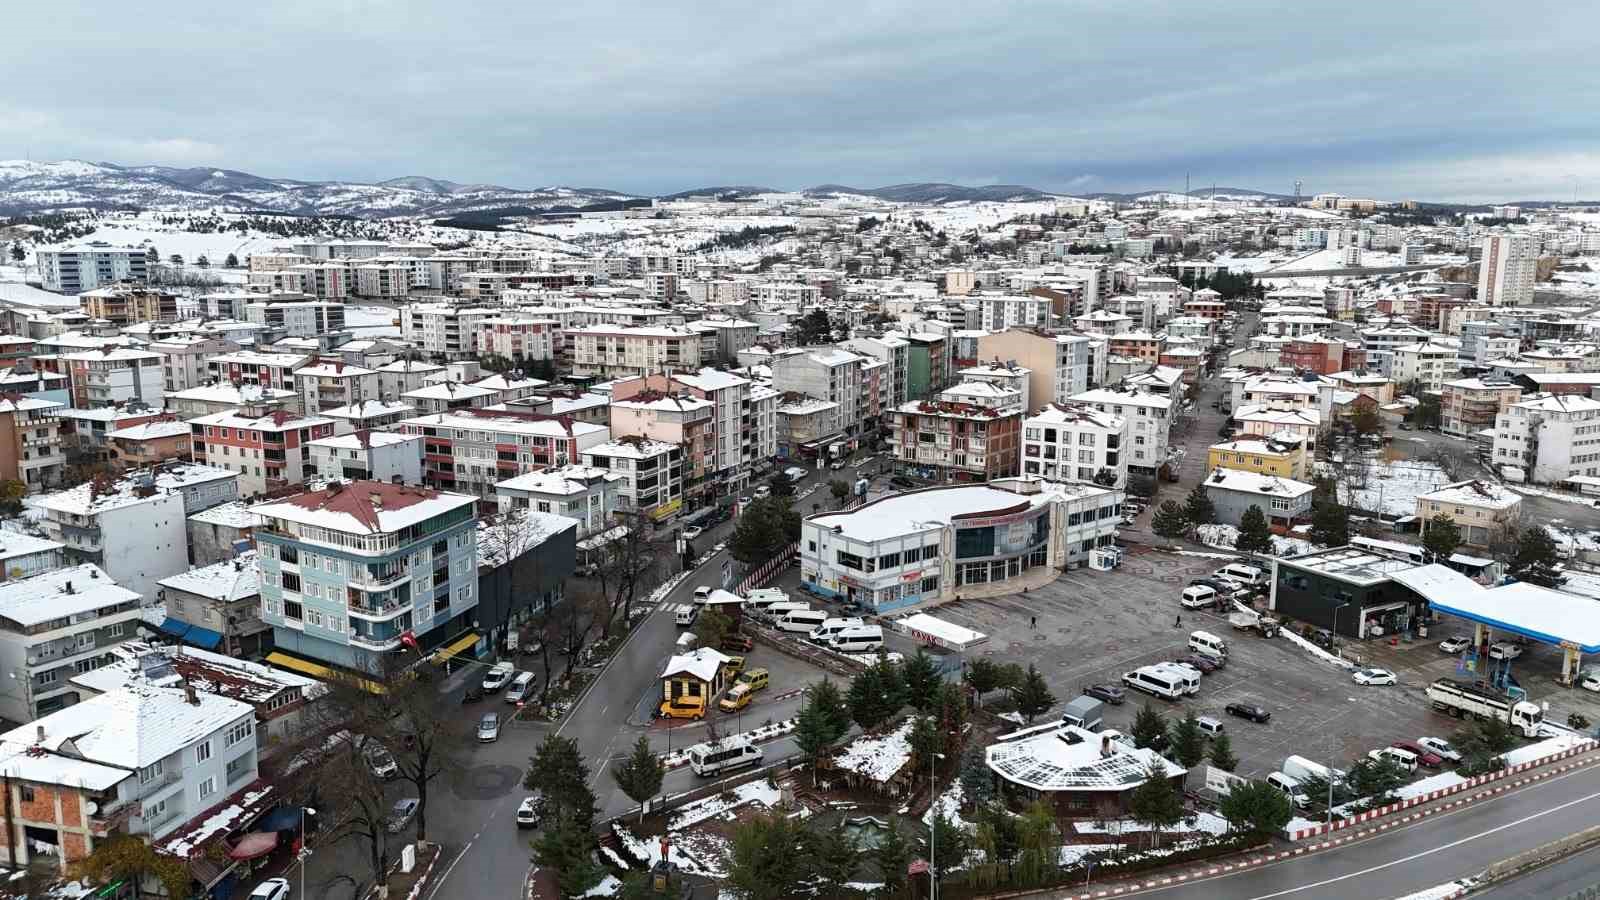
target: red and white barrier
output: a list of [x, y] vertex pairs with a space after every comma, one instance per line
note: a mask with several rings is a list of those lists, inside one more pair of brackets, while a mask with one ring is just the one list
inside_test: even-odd
[[789, 563], [792, 558], [798, 551], [798, 542], [782, 550], [771, 560], [764, 563], [744, 578], [735, 588], [734, 593], [742, 596], [750, 590], [763, 586], [778, 575]]

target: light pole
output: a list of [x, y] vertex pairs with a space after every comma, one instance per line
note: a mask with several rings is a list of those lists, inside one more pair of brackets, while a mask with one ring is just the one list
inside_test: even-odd
[[[1338, 615], [1341, 610], [1350, 604], [1350, 601], [1344, 601], [1334, 607], [1332, 615], [1332, 622], [1330, 638], [1330, 642], [1337, 642], [1337, 627]], [[1342, 659], [1342, 648], [1337, 655]]]
[[930, 900], [937, 900], [936, 834], [937, 825], [940, 815], [937, 805], [936, 761], [945, 758], [944, 754], [933, 752], [929, 757], [930, 766], [930, 848], [929, 867], [930, 885]]
[[315, 810], [302, 805], [300, 817], [301, 847], [298, 856], [300, 864], [301, 897], [305, 897], [306, 864], [311, 852], [308, 845], [308, 837], [305, 826], [305, 819], [308, 812], [313, 816], [317, 814]]

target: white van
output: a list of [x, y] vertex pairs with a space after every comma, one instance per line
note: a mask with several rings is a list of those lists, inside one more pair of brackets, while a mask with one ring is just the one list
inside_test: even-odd
[[1201, 677], [1196, 670], [1170, 662], [1160, 662], [1148, 667], [1165, 673], [1182, 685], [1183, 694], [1198, 695]]
[[835, 633], [828, 642], [834, 651], [849, 653], [874, 652], [883, 646], [882, 626], [874, 624], [853, 626]]
[[759, 612], [764, 610], [773, 603], [789, 601], [789, 596], [779, 588], [758, 588], [749, 591], [746, 596], [745, 608], [752, 611]]
[[676, 653], [681, 654], [689, 653], [696, 649], [699, 641], [698, 636], [692, 632], [685, 632], [678, 637], [675, 643]]
[[1207, 716], [1197, 717], [1198, 728], [1203, 735], [1208, 738], [1214, 739], [1226, 732], [1224, 723], [1215, 718]]
[[808, 636], [809, 641], [820, 644], [829, 644], [833, 636], [849, 628], [864, 625], [864, 620], [858, 617], [850, 617], [848, 618], [829, 618]]
[[[810, 609], [809, 604], [801, 601], [782, 601], [767, 605], [761, 612], [762, 617], [775, 624], [791, 611], [804, 611]], [[823, 620], [819, 620], [819, 624], [827, 619], [825, 615]]]
[[1189, 637], [1188, 645], [1191, 650], [1209, 656], [1226, 660], [1228, 653], [1226, 643], [1215, 634], [1205, 631], [1198, 630], [1191, 633]]
[[511, 703], [520, 703], [528, 699], [532, 692], [536, 677], [535, 673], [528, 671], [523, 671], [516, 674], [505, 693], [505, 701]]
[[1180, 605], [1187, 609], [1196, 609], [1210, 607], [1216, 602], [1217, 594], [1214, 588], [1204, 585], [1197, 585], [1186, 588], [1181, 594]]
[[1281, 772], [1273, 772], [1267, 778], [1267, 783], [1288, 796], [1295, 807], [1303, 808], [1310, 805], [1310, 800], [1299, 781]]
[[1388, 761], [1393, 762], [1408, 774], [1415, 773], [1419, 762], [1417, 755], [1402, 748], [1387, 747], [1368, 752], [1368, 757], [1376, 762]]
[[677, 610], [674, 617], [676, 626], [681, 627], [689, 627], [693, 625], [700, 611], [700, 606], [692, 604], [688, 604], [683, 606]]
[[689, 750], [690, 767], [696, 775], [704, 777], [716, 775], [722, 772], [747, 765], [759, 765], [763, 756], [761, 748], [741, 738], [725, 738], [717, 742], [697, 745]]
[[1223, 577], [1230, 578], [1248, 586], [1257, 586], [1266, 583], [1270, 577], [1268, 572], [1259, 567], [1242, 563], [1231, 563], [1217, 570], [1215, 574]]
[[809, 634], [824, 623], [828, 617], [826, 612], [821, 610], [802, 609], [789, 611], [776, 621], [775, 626], [778, 630], [792, 633]]
[[1186, 685], [1182, 677], [1173, 673], [1151, 667], [1142, 667], [1122, 675], [1123, 682], [1130, 687], [1167, 700], [1176, 700], [1186, 693]]

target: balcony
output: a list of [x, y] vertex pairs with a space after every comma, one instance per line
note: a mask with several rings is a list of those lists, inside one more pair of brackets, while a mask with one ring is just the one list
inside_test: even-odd
[[[108, 809], [102, 805], [98, 813], [88, 818], [89, 826], [91, 831], [96, 834], [109, 834], [116, 831], [124, 830], [138, 804], [130, 802], [123, 802]], [[114, 797], [107, 801], [114, 802]]]
[[152, 797], [163, 789], [179, 782], [182, 777], [182, 770], [175, 766], [168, 770], [148, 781], [141, 781], [138, 795], [140, 799]]
[[400, 643], [398, 635], [391, 638], [384, 638], [352, 632], [348, 639], [351, 645], [377, 650], [384, 651], [395, 649]]

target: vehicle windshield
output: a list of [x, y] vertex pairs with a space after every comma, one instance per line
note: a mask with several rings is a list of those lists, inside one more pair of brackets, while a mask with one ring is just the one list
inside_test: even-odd
[[740, 696], [745, 692], [743, 686], [737, 686], [725, 692], [723, 699], [729, 700], [733, 700]]
[[1542, 722], [1544, 715], [1543, 710], [1537, 710], [1526, 717], [1531, 724], [1538, 724]]

